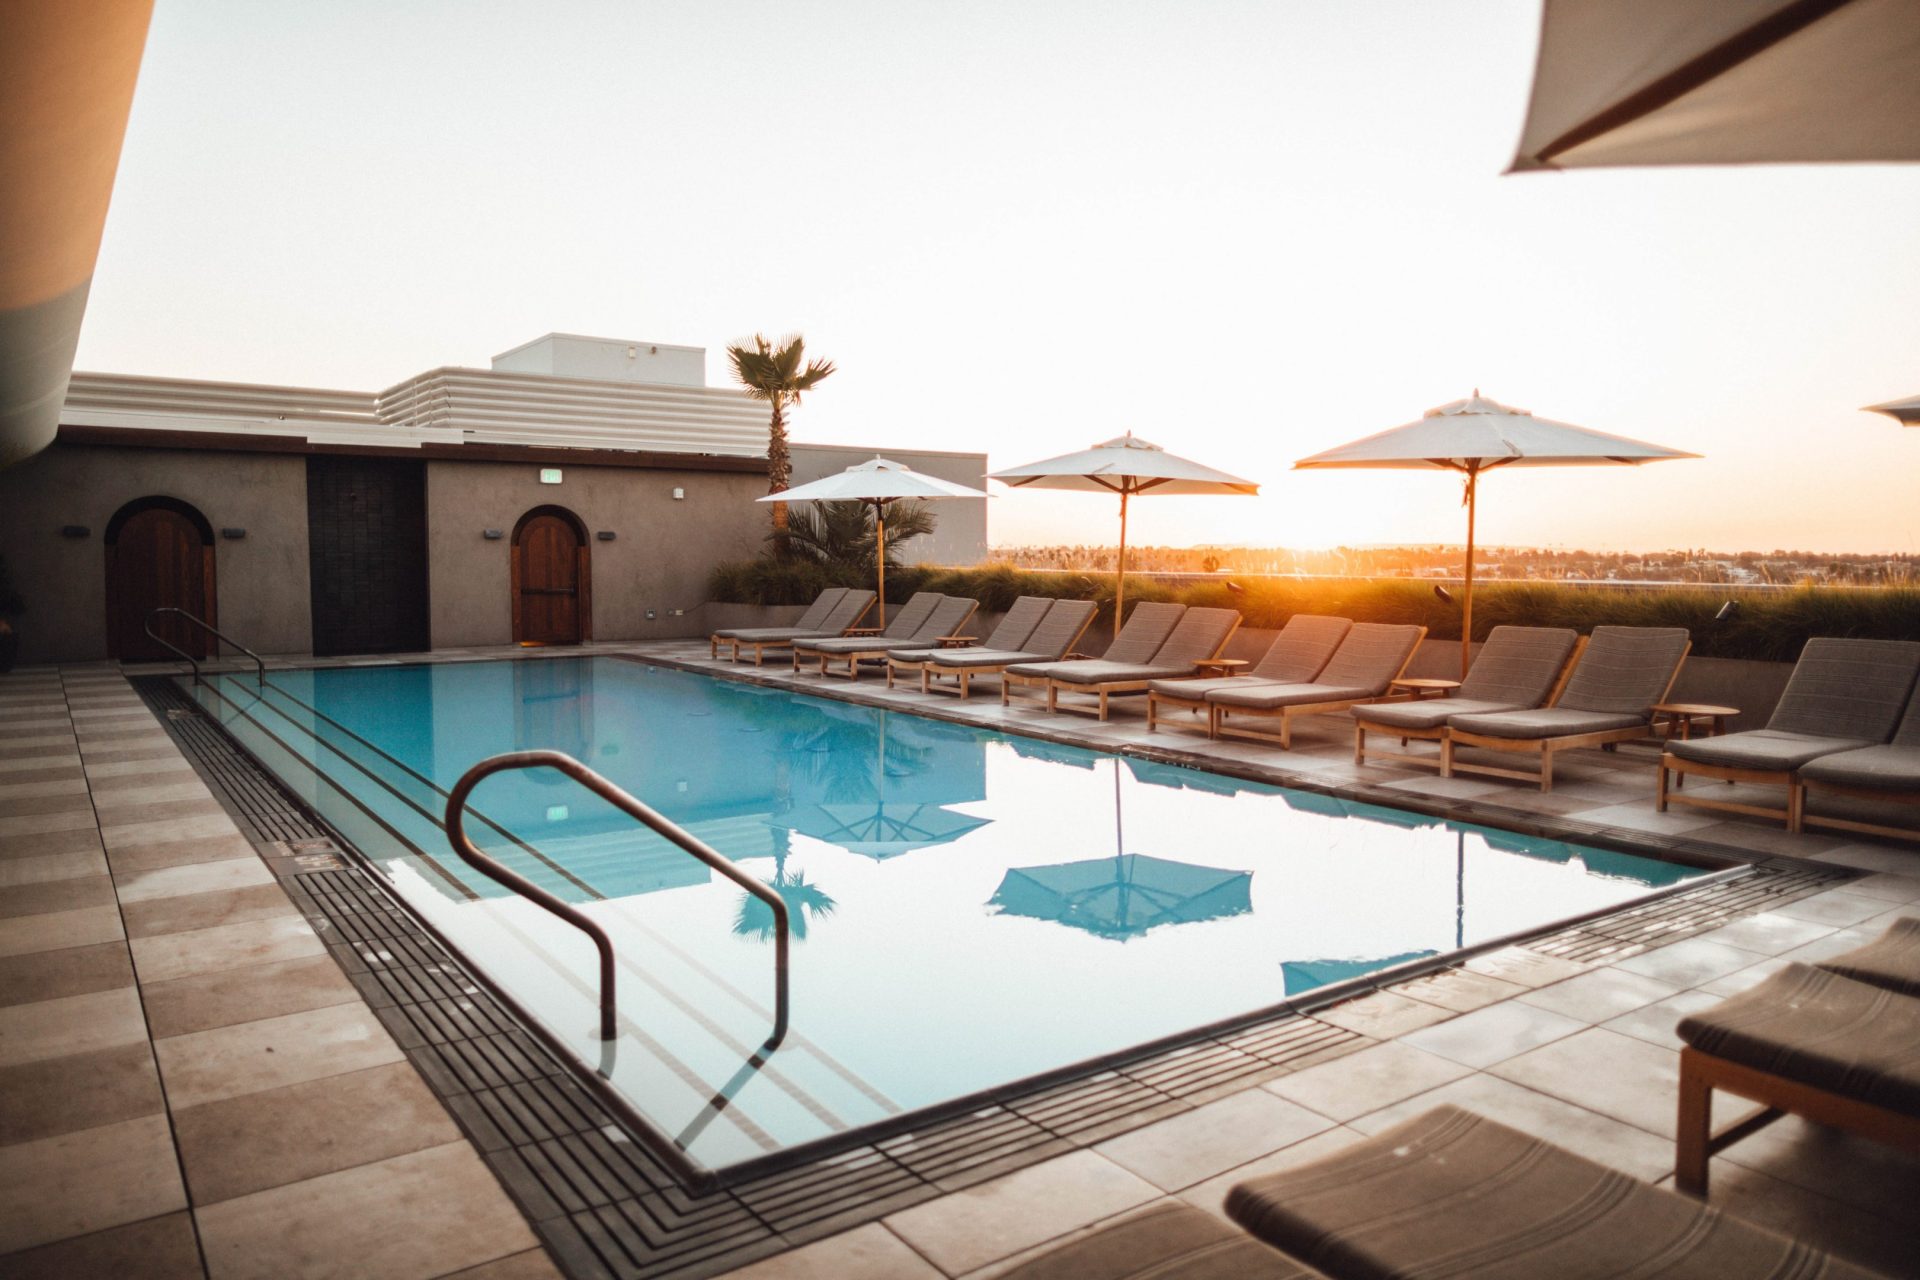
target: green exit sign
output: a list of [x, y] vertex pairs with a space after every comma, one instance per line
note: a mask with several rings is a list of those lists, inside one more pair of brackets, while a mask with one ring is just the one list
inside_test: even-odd
[[539, 483], [550, 485], [557, 485], [562, 483], [562, 470], [558, 468], [542, 468], [539, 473]]

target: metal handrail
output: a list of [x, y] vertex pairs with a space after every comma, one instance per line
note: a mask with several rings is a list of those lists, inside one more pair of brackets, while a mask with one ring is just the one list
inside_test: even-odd
[[142, 626], [146, 635], [191, 664], [194, 684], [202, 684], [200, 661], [153, 630], [153, 621], [162, 614], [177, 615], [198, 626], [254, 660], [256, 667], [257, 684], [264, 689], [264, 661], [258, 654], [193, 614], [177, 607], [165, 606], [151, 610]]
[[600, 977], [600, 1040], [616, 1039], [615, 961], [611, 938], [600, 925], [578, 909], [511, 870], [477, 848], [464, 832], [464, 816], [468, 796], [479, 782], [496, 773], [516, 769], [553, 768], [636, 819], [768, 905], [776, 920], [776, 992], [774, 1029], [763, 1048], [770, 1050], [781, 1044], [788, 1030], [789, 998], [788, 990], [789, 914], [785, 901], [769, 886], [739, 869], [734, 863], [644, 803], [568, 755], [549, 749], [505, 753], [482, 760], [464, 773], [448, 795], [445, 828], [453, 851], [472, 867], [586, 933], [598, 949]]

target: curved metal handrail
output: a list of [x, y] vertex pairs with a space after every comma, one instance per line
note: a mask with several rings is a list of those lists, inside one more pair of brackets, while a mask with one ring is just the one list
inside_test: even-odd
[[251, 658], [255, 661], [257, 683], [264, 689], [264, 661], [257, 653], [186, 610], [170, 606], [162, 606], [151, 611], [143, 623], [143, 629], [148, 637], [190, 663], [195, 684], [202, 683], [200, 661], [154, 631], [152, 622], [163, 613], [177, 615], [196, 625]]
[[605, 930], [586, 914], [508, 868], [477, 848], [465, 833], [464, 820], [467, 798], [480, 781], [494, 774], [514, 769], [553, 768], [653, 830], [768, 905], [776, 922], [776, 991], [774, 1029], [763, 1048], [770, 1050], [782, 1043], [788, 1029], [789, 997], [788, 991], [789, 917], [787, 905], [775, 891], [641, 801], [571, 757], [557, 751], [533, 750], [505, 753], [482, 760], [465, 772], [454, 786], [447, 801], [445, 829], [454, 852], [475, 869], [585, 932], [598, 948], [600, 977], [600, 1039], [616, 1039], [615, 963], [612, 942]]

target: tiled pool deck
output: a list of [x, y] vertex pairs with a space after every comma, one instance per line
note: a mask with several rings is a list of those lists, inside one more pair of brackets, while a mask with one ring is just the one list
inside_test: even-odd
[[[556, 1274], [525, 1219], [279, 885], [275, 872], [286, 846], [250, 843], [117, 668], [101, 664], [0, 676], [0, 1275], [527, 1277]], [[1920, 907], [1920, 846], [1787, 834], [1772, 825], [1697, 811], [1653, 812], [1651, 753], [1634, 748], [1569, 756], [1551, 796], [1514, 782], [1440, 778], [1395, 766], [1353, 767], [1347, 720], [1303, 721], [1293, 751], [1144, 729], [1137, 703], [1120, 703], [1113, 723], [1000, 707], [992, 691], [969, 702], [802, 677], [809, 689], [1123, 750], [1175, 751], [1235, 772], [1453, 809], [1480, 822], [1551, 825], [1856, 868], [1860, 878], [1675, 945], [1596, 965], [1511, 948], [1314, 1015], [1365, 1037], [1358, 1052], [1209, 1099], [1155, 1122], [774, 1255], [734, 1273], [754, 1277], [985, 1277], [1065, 1237], [1173, 1196], [1217, 1212], [1231, 1182], [1325, 1153], [1437, 1101], [1459, 1102], [1654, 1182], [1671, 1177], [1678, 1017], [1762, 978], [1784, 960], [1842, 951]], [[1715, 1160], [1712, 1202], [1895, 1275], [1920, 1275], [1911, 1206], [1920, 1202], [1920, 1160], [1787, 1119]], [[686, 642], [591, 649], [742, 675]], [[524, 655], [509, 651], [436, 654], [442, 659]], [[754, 678], [789, 680], [771, 665]]]

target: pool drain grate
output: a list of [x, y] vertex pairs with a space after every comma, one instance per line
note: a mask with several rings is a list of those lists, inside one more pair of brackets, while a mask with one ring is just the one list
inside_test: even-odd
[[[1199, 1106], [1213, 1099], [1355, 1051], [1375, 1041], [1313, 1017], [1291, 1013], [1108, 1069], [703, 1195], [688, 1192], [459, 961], [433, 938], [355, 855], [336, 846], [323, 829], [169, 680], [139, 680], [139, 690], [163, 721], [230, 810], [258, 834], [269, 864], [348, 976], [513, 1196], [563, 1269], [577, 1280], [636, 1280], [713, 1275]], [[1779, 859], [1741, 880], [1712, 885], [1534, 940], [1528, 949], [1586, 963], [1604, 963], [1682, 939], [1832, 886], [1851, 874]]]

